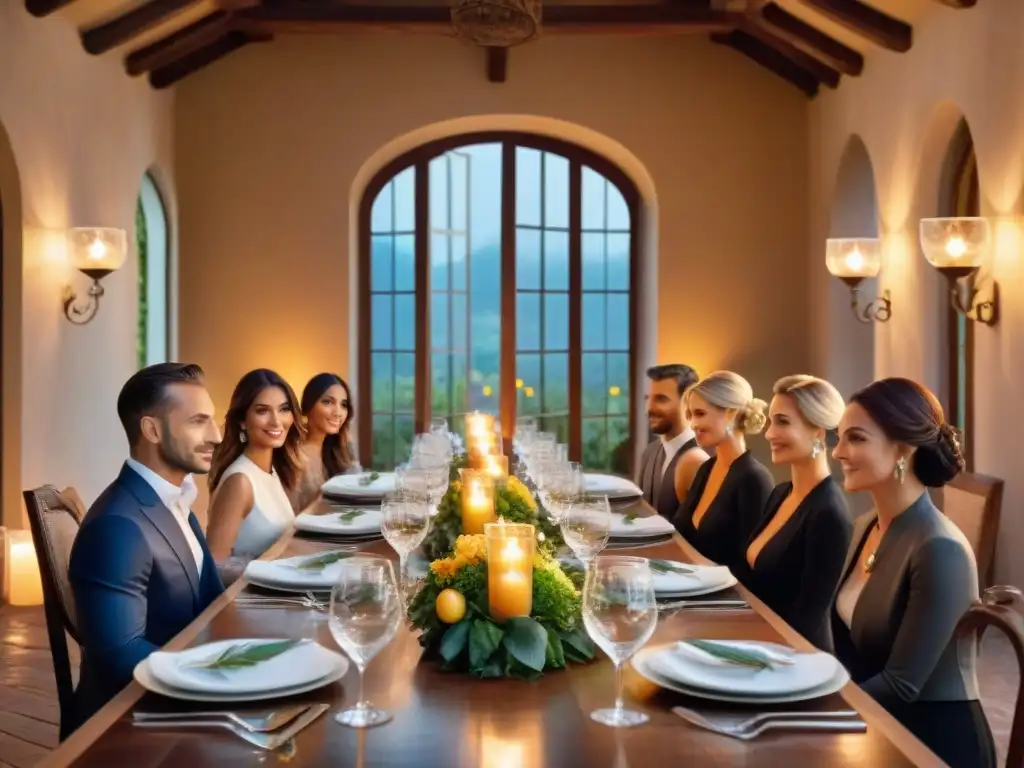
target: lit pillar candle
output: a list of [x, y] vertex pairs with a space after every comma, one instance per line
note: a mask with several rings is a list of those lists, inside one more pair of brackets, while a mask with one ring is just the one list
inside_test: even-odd
[[492, 478], [487, 474], [471, 470], [462, 470], [461, 475], [462, 484], [461, 495], [462, 517], [462, 530], [464, 534], [479, 534], [484, 533], [484, 525], [496, 520], [494, 497], [494, 487]]
[[527, 524], [510, 524], [502, 522], [485, 525], [488, 565], [488, 591], [489, 611], [493, 620], [501, 622], [511, 618], [529, 616], [532, 608], [532, 586], [535, 531], [534, 526]]
[[43, 604], [42, 586], [38, 563], [30, 531], [7, 529], [6, 534], [7, 590], [8, 602], [15, 606], [34, 606]]
[[482, 469], [496, 481], [502, 481], [508, 478], [508, 457], [504, 455], [493, 454], [489, 454], [483, 457], [483, 465]]

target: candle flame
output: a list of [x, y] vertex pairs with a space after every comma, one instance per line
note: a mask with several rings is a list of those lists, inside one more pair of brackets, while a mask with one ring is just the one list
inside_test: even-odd
[[106, 254], [106, 246], [101, 239], [97, 238], [89, 245], [89, 258], [98, 261], [103, 259]]
[[864, 256], [855, 245], [853, 250], [846, 256], [847, 267], [852, 271], [858, 273], [864, 268]]
[[966, 254], [967, 246], [963, 238], [959, 235], [955, 235], [946, 242], [946, 253], [952, 258], [959, 258]]

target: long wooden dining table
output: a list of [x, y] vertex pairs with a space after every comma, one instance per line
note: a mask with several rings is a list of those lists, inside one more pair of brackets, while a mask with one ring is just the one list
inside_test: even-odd
[[[823, 710], [855, 709], [868, 726], [865, 733], [770, 731], [748, 742], [696, 728], [670, 711], [677, 704], [704, 711], [734, 712], [745, 708], [717, 704], [662, 690], [630, 670], [626, 674], [627, 704], [649, 713], [649, 723], [629, 729], [612, 729], [590, 720], [590, 712], [614, 702], [614, 666], [602, 655], [592, 663], [546, 674], [537, 681], [482, 680], [440, 671], [436, 663], [424, 658], [414, 630], [403, 626], [389, 646], [368, 666], [365, 685], [370, 701], [394, 714], [392, 722], [363, 731], [336, 724], [332, 714], [355, 703], [358, 687], [355, 665], [341, 681], [297, 698], [296, 702], [329, 703], [330, 710], [274, 754], [261, 751], [225, 730], [141, 729], [132, 726], [132, 711], [168, 705], [133, 681], [52, 753], [40, 766], [123, 766], [127, 768], [197, 768], [247, 765], [330, 766], [384, 766], [388, 768], [533, 768], [570, 766], [651, 768], [662, 765], [888, 768], [911, 765], [942, 766], [942, 762], [856, 685], [850, 682], [839, 694], [788, 708]], [[335, 647], [324, 616], [309, 608], [242, 605], [234, 600], [247, 585], [241, 578], [164, 648], [174, 651], [217, 639], [267, 637], [316, 637], [325, 647]], [[651, 645], [688, 637], [760, 639], [785, 643], [803, 651], [813, 647], [740, 584], [735, 589], [751, 610], [681, 610], [661, 618]], [[700, 563], [708, 562], [677, 533], [671, 541], [622, 553]], [[338, 546], [287, 534], [262, 557], [269, 559], [315, 552]], [[364, 549], [394, 555], [384, 542], [365, 544]], [[630, 511], [642, 515], [655, 513], [642, 502]]]

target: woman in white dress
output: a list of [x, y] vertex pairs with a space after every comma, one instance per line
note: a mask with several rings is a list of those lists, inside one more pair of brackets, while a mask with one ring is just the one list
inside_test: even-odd
[[215, 560], [223, 564], [229, 557], [244, 561], [261, 556], [294, 522], [294, 513], [287, 494], [300, 480], [302, 429], [297, 420], [298, 406], [293, 390], [277, 373], [265, 369], [257, 369], [246, 374], [235, 388], [226, 417], [222, 441], [215, 451], [210, 477], [211, 500], [207, 533], [209, 547]]

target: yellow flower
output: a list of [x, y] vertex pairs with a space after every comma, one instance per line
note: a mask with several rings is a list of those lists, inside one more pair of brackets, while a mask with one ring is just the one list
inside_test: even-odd
[[557, 582], [574, 596], [579, 597], [579, 592], [571, 580], [562, 569], [560, 565], [556, 560], [545, 554], [539, 552], [534, 555], [534, 568], [538, 570], [543, 570], [553, 575]]
[[486, 537], [482, 534], [467, 535], [463, 534], [458, 537], [455, 546], [455, 558], [464, 560], [466, 564], [472, 565], [486, 560]]
[[430, 569], [437, 577], [439, 581], [444, 582], [454, 577], [459, 569], [459, 565], [453, 558], [444, 558], [433, 561], [430, 565]]
[[521, 498], [533, 512], [537, 510], [536, 502], [533, 496], [521, 481], [517, 478], [513, 476], [509, 476], [506, 482], [506, 489], [513, 494]]

